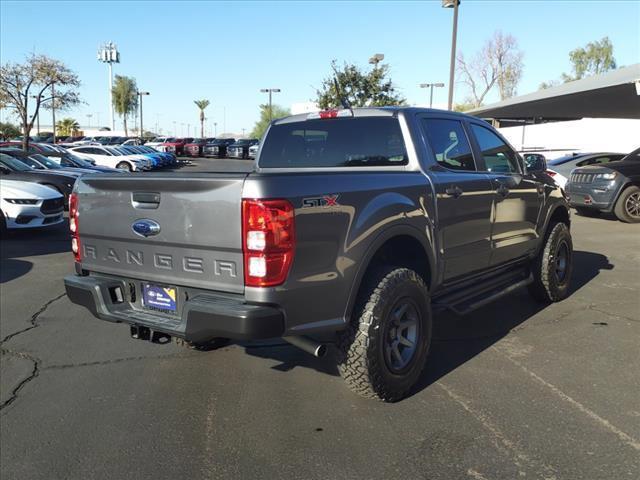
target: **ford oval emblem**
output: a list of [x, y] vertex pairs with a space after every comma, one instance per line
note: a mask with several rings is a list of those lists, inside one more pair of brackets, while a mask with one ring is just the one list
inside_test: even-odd
[[161, 229], [159, 224], [153, 220], [147, 219], [140, 219], [135, 221], [132, 225], [132, 229], [137, 235], [145, 237], [145, 238], [150, 236], [157, 235]]

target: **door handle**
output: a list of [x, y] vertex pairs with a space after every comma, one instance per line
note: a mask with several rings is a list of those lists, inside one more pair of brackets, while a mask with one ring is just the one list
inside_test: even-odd
[[508, 187], [502, 183], [499, 183], [499, 185], [496, 190], [496, 193], [501, 196], [504, 197], [506, 197], [509, 193], [510, 191]]
[[463, 193], [463, 190], [458, 186], [454, 186], [446, 188], [445, 192], [448, 196], [456, 198], [460, 197]]

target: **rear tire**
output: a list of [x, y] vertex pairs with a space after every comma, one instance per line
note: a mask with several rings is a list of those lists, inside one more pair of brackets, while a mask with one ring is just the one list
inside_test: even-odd
[[116, 166], [117, 169], [126, 170], [124, 171], [132, 172], [132, 168], [130, 164], [127, 162], [123, 162], [125, 161], [118, 163]]
[[563, 223], [556, 223], [549, 226], [542, 249], [532, 263], [531, 268], [534, 279], [533, 283], [529, 285], [529, 291], [536, 300], [545, 303], [559, 302], [568, 296], [573, 264], [573, 249], [571, 236], [568, 226]]
[[5, 214], [0, 209], [0, 236], [1, 238], [5, 238], [8, 234], [8, 230], [6, 220]]
[[640, 223], [640, 187], [632, 185], [626, 188], [620, 195], [614, 207], [614, 213], [619, 220], [628, 223]]
[[387, 267], [372, 274], [370, 280], [362, 286], [355, 307], [355, 316], [346, 330], [339, 334], [338, 345], [341, 357], [338, 364], [341, 375], [351, 390], [366, 398], [378, 399], [387, 402], [394, 402], [402, 399], [417, 381], [425, 365], [431, 342], [432, 320], [428, 290], [423, 280], [415, 271], [405, 268]]

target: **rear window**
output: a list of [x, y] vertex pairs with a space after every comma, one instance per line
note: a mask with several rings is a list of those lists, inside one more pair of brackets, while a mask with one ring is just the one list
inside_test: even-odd
[[407, 155], [398, 119], [390, 117], [362, 117], [360, 118], [342, 118], [309, 120], [292, 123], [276, 124], [271, 127], [263, 145], [260, 157], [260, 167], [267, 168], [322, 168], [356, 166], [391, 166], [407, 164]]

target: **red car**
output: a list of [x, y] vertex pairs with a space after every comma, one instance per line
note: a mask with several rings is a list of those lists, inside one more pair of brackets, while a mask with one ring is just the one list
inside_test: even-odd
[[191, 138], [168, 138], [167, 141], [156, 147], [158, 150], [173, 153], [177, 156], [182, 156], [185, 152], [185, 146], [190, 143], [195, 139]]
[[185, 145], [184, 150], [185, 155], [193, 157], [198, 157], [203, 156], [203, 150], [205, 145], [209, 142], [215, 140], [214, 138], [196, 138], [192, 142]]

